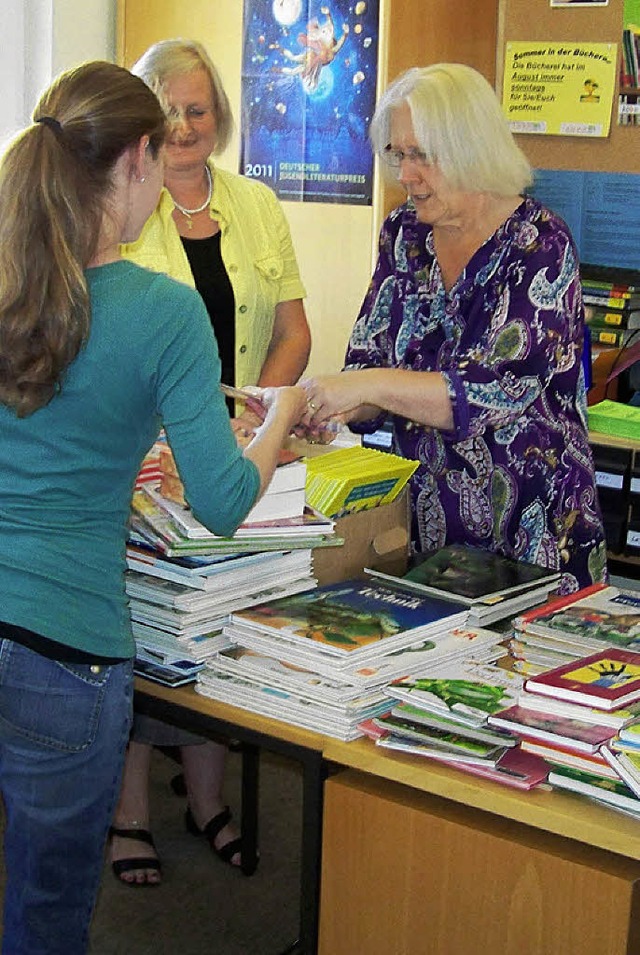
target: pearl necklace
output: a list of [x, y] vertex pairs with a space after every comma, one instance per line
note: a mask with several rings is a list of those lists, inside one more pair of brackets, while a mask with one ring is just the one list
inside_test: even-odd
[[212, 196], [212, 176], [208, 165], [204, 165], [208, 180], [208, 195], [204, 202], [196, 208], [188, 209], [179, 204], [175, 199], [173, 199], [174, 205], [180, 213], [184, 215], [188, 221], [188, 229], [192, 230], [193, 227], [192, 216], [205, 210], [210, 204]]

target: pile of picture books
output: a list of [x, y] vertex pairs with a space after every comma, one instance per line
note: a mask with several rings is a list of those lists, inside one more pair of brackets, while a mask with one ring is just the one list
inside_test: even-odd
[[454, 665], [438, 666], [413, 672], [410, 676], [391, 683], [385, 691], [392, 701], [391, 711], [367, 721], [363, 728], [377, 745], [391, 750], [419, 755], [513, 787], [529, 789], [546, 779], [549, 767], [542, 759], [520, 750], [516, 736], [488, 724], [490, 715], [515, 702], [522, 688], [522, 678], [511, 671], [494, 665], [467, 660]]
[[308, 505], [322, 514], [335, 518], [393, 502], [401, 492], [418, 466], [418, 462], [405, 459], [396, 455], [356, 445], [307, 459], [306, 501]]
[[604, 647], [595, 653], [575, 659], [526, 680], [517, 703], [490, 716], [487, 722], [497, 730], [517, 735], [522, 750], [543, 758], [550, 766], [548, 782], [557, 788], [573, 791], [636, 814], [640, 814], [640, 799], [637, 792], [630, 788], [617, 765], [619, 741], [626, 738], [640, 718], [640, 653], [616, 647]]
[[509, 559], [493, 553], [465, 545], [451, 544], [427, 554], [414, 555], [411, 559], [408, 571], [399, 579], [374, 570], [366, 570], [371, 574], [392, 581], [401, 581], [403, 586], [418, 593], [429, 593], [447, 599], [454, 599], [467, 605], [469, 610], [468, 623], [474, 626], [487, 626], [546, 600], [559, 579], [559, 573], [526, 562]]
[[514, 668], [524, 674], [532, 676], [608, 645], [640, 651], [640, 592], [600, 584], [596, 584], [569, 595], [553, 599], [516, 617], [513, 622], [513, 638], [510, 644], [511, 652], [515, 659]]
[[361, 722], [390, 708], [383, 688], [389, 681], [420, 666], [470, 658], [493, 659], [505, 651], [496, 647], [502, 635], [466, 628], [466, 606], [427, 595], [418, 595], [372, 577], [319, 587], [311, 592], [277, 600], [232, 614], [223, 632], [232, 646], [213, 655], [198, 676], [196, 689], [207, 696], [331, 736], [347, 740], [361, 736]]
[[125, 583], [140, 668], [151, 678], [158, 679], [161, 667], [167, 669], [167, 682], [175, 684], [179, 675], [184, 683], [193, 678], [199, 666], [216, 650], [228, 644], [228, 639], [222, 635], [222, 628], [231, 612], [272, 598], [307, 590], [316, 586], [309, 549], [286, 552], [260, 552], [222, 557], [169, 559], [149, 549], [130, 543], [127, 548], [127, 569]]

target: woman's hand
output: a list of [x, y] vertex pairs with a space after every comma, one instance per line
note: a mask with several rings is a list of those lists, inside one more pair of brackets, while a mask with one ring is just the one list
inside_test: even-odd
[[253, 438], [244, 450], [244, 455], [255, 463], [260, 473], [260, 493], [264, 492], [276, 467], [279, 452], [291, 432], [304, 416], [306, 409], [306, 392], [299, 386], [276, 387], [252, 389], [265, 411], [264, 421], [257, 429]]
[[356, 370], [342, 372], [337, 374], [304, 379], [300, 383], [307, 395], [307, 410], [304, 423], [308, 428], [316, 427], [329, 419], [336, 418], [346, 421], [362, 416], [358, 412], [366, 410], [366, 417], [374, 417], [380, 409], [371, 402], [376, 400], [373, 394], [362, 395], [366, 388], [365, 373]]
[[290, 429], [297, 425], [305, 416], [307, 408], [307, 395], [303, 388], [298, 385], [252, 389], [265, 412], [264, 422], [267, 423], [275, 415], [288, 415], [290, 422]]
[[240, 447], [246, 447], [263, 421], [267, 410], [262, 407], [260, 415], [246, 408], [240, 416], [231, 419], [231, 426]]

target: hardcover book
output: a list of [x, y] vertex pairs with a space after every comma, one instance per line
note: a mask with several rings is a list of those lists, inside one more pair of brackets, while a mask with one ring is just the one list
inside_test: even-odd
[[610, 727], [620, 731], [626, 726], [640, 717], [640, 702], [614, 710], [608, 711], [544, 696], [537, 693], [531, 693], [524, 690], [517, 699], [520, 707], [540, 712]]
[[[559, 573], [536, 565], [503, 557], [485, 550], [464, 545], [451, 544], [428, 554], [416, 555], [410, 559], [410, 567], [401, 579], [403, 585], [413, 588], [420, 592], [432, 593], [439, 596], [453, 596], [456, 600], [469, 604], [481, 603], [490, 604], [500, 602], [508, 595], [513, 595], [540, 585], [544, 582], [551, 584], [560, 577]], [[367, 570], [372, 575], [383, 576], [378, 571]]]
[[552, 745], [541, 740], [523, 739], [520, 744], [521, 748], [525, 751], [536, 755], [554, 765], [566, 766], [584, 770], [610, 779], [619, 779], [619, 775], [600, 754], [605, 746], [593, 753], [579, 753], [566, 747]]
[[455, 729], [440, 727], [427, 726], [415, 720], [393, 713], [375, 718], [374, 722], [382, 729], [395, 736], [413, 741], [417, 741], [438, 749], [443, 749], [485, 757], [494, 757], [501, 754], [506, 745], [500, 740], [482, 740], [457, 733]]
[[618, 733], [619, 739], [627, 743], [640, 749], [640, 721], [636, 721], [628, 724], [621, 728]]
[[456, 766], [460, 770], [512, 788], [523, 790], [529, 790], [546, 781], [549, 770], [548, 764], [541, 758], [531, 753], [523, 751], [520, 745], [505, 751], [497, 761], [494, 767], [481, 765], [474, 766], [470, 764]]
[[505, 747], [510, 747], [516, 745], [517, 741], [512, 735], [492, 731], [487, 726], [470, 727], [459, 723], [453, 718], [423, 710], [418, 707], [405, 703], [399, 703], [392, 708], [391, 716], [422, 726], [454, 733], [459, 736]]
[[[132, 503], [132, 514], [130, 522], [133, 539], [137, 538], [161, 552], [167, 558], [240, 554], [252, 551], [276, 551], [341, 545], [345, 542], [336, 536], [333, 527], [327, 533], [327, 521], [317, 524], [317, 519], [309, 521], [306, 514], [301, 518], [294, 518], [259, 528], [255, 525], [246, 525], [230, 538], [219, 537], [215, 535], [199, 538], [190, 538], [180, 530], [169, 514], [152, 499], [145, 484], [146, 490], [134, 491]], [[297, 522], [294, 529], [289, 524], [290, 520]]]
[[434, 668], [466, 660], [492, 660], [504, 654], [498, 645], [499, 634], [481, 630], [470, 631], [465, 627], [448, 628], [399, 648], [391, 648], [372, 659], [362, 661], [338, 658], [294, 643], [260, 631], [250, 626], [241, 625], [236, 622], [225, 625], [224, 631], [229, 641], [268, 657], [275, 657], [281, 662], [337, 679], [346, 684], [363, 687], [381, 686], [394, 679], [425, 667]]
[[609, 646], [595, 654], [577, 659], [527, 680], [525, 686], [527, 691], [570, 701], [599, 709], [613, 710], [640, 700], [640, 653]]
[[383, 735], [376, 740], [376, 745], [391, 750], [414, 755], [420, 755], [438, 761], [444, 762], [457, 768], [468, 765], [475, 765], [489, 767], [494, 767], [503, 750], [499, 750], [493, 755], [484, 755], [480, 752], [475, 753], [470, 749], [466, 751], [462, 749], [457, 750], [440, 748], [427, 740], [410, 739], [392, 733]]
[[488, 717], [489, 725], [508, 731], [525, 738], [542, 739], [554, 745], [561, 746], [580, 752], [593, 753], [616, 733], [613, 728], [554, 716], [547, 714], [540, 714], [516, 705]]

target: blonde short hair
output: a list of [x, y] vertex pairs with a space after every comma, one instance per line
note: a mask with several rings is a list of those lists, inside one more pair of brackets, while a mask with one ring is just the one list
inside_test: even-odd
[[219, 74], [203, 45], [193, 40], [177, 38], [157, 42], [147, 49], [131, 68], [131, 72], [141, 78], [156, 94], [162, 104], [166, 105], [164, 90], [165, 85], [172, 77], [185, 75], [203, 69], [209, 76], [212, 93], [212, 106], [216, 123], [216, 142], [214, 153], [221, 153], [229, 143], [233, 130], [233, 120], [230, 104]]
[[494, 91], [485, 78], [473, 68], [460, 64], [444, 63], [408, 70], [394, 81], [383, 94], [377, 106], [370, 128], [370, 136], [374, 150], [381, 156], [390, 141], [391, 118], [394, 110], [404, 103], [408, 105], [417, 142], [429, 161], [437, 164], [451, 186], [469, 192], [487, 192], [503, 196], [521, 194], [532, 181], [531, 167], [524, 154], [515, 142]]

